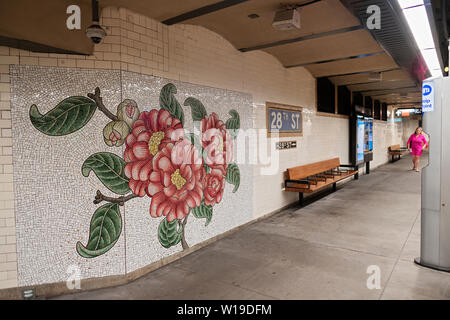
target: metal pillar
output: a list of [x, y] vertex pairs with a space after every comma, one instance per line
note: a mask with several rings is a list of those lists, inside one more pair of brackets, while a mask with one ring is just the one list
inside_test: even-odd
[[450, 135], [450, 109], [448, 105], [450, 101], [450, 78], [447, 77], [430, 80], [433, 86], [432, 93], [434, 96], [434, 110], [430, 112], [425, 113], [423, 117], [423, 125], [424, 131], [428, 133], [430, 138], [429, 155], [429, 164], [422, 170], [421, 213], [421, 246], [420, 257], [415, 259], [416, 264], [439, 270], [450, 272], [450, 167], [448, 164], [450, 161], [450, 146], [447, 139]]

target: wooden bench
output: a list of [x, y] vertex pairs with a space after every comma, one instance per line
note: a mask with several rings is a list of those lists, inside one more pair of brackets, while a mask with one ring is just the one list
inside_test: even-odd
[[[409, 152], [408, 151], [407, 148], [401, 148], [399, 144], [395, 145], [393, 145], [389, 146], [388, 151], [392, 158], [392, 162], [393, 162], [400, 159], [401, 155], [402, 155]], [[397, 160], [396, 157], [396, 156], [398, 156]]]
[[[354, 176], [358, 179], [358, 170], [354, 170], [356, 167], [349, 165], [341, 165], [339, 158], [336, 158], [291, 168], [287, 168], [285, 183], [285, 192], [299, 192], [299, 201], [302, 206], [303, 204], [303, 193], [312, 193], [331, 185], [334, 192], [336, 189], [336, 183], [341, 180]], [[352, 170], [348, 169], [340, 169], [343, 168], [352, 168]]]

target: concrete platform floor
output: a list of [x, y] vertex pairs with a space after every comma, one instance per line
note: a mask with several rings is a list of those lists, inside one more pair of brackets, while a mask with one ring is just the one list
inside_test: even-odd
[[[302, 208], [294, 207], [252, 225], [126, 285], [57, 297], [55, 299], [450, 299], [450, 274], [421, 267], [414, 264], [413, 259], [419, 255], [420, 231], [420, 174], [410, 170], [412, 162], [408, 156], [399, 161], [387, 164], [338, 188], [337, 192], [328, 195]], [[367, 289], [367, 268], [372, 265], [380, 268], [381, 289]], [[427, 159], [422, 159], [422, 167]]]

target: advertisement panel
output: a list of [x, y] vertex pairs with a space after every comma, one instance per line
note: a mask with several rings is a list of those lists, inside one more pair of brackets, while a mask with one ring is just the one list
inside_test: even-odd
[[357, 118], [357, 122], [356, 137], [357, 135], [356, 144], [356, 158], [357, 162], [363, 161], [364, 159], [364, 146], [365, 126], [365, 122], [363, 116], [358, 115]]
[[373, 151], [373, 119], [368, 117], [365, 117], [364, 120], [365, 125], [364, 140], [364, 152], [368, 152]]

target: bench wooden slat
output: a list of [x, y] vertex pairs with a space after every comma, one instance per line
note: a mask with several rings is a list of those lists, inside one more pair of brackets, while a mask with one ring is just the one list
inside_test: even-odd
[[398, 156], [397, 160], [404, 154], [408, 153], [408, 151], [407, 149], [401, 148], [399, 144], [395, 144], [397, 145], [392, 145], [388, 147], [388, 153], [391, 157], [392, 155], [392, 162], [396, 161], [395, 160], [395, 156]]
[[339, 167], [340, 163], [339, 158], [331, 159], [309, 164], [287, 169], [288, 173], [288, 179], [297, 180], [318, 174]]
[[311, 184], [309, 187], [305, 184], [290, 184], [289, 187], [285, 188], [285, 191], [290, 192], [295, 192], [312, 193], [339, 181], [350, 177], [356, 174], [357, 172], [356, 170], [352, 170], [342, 174], [341, 176], [336, 176], [333, 178], [328, 178], [327, 181], [317, 181], [317, 184]]
[[398, 143], [397, 145], [393, 145], [388, 148], [389, 153], [395, 154], [399, 153], [403, 153], [407, 152], [407, 149], [402, 149]]
[[[303, 204], [304, 193], [312, 193], [328, 186], [332, 185], [335, 192], [336, 188], [336, 183], [342, 180], [353, 176], [358, 177], [358, 170], [341, 170], [339, 158], [333, 158], [335, 159], [326, 160], [310, 164], [287, 169], [285, 173], [286, 180], [285, 181], [285, 191], [290, 192], [297, 192], [299, 195], [299, 201], [302, 206]], [[349, 165], [341, 165], [344, 167], [352, 167]]]
[[400, 151], [400, 146], [398, 143], [397, 145], [393, 145], [389, 146], [389, 151], [393, 152], [394, 151]]
[[[341, 165], [338, 157], [331, 159], [287, 169], [285, 176], [285, 191], [290, 192], [295, 192], [299, 193], [299, 198], [300, 204], [303, 204], [303, 193], [312, 193], [331, 185], [333, 186], [333, 190], [335, 190], [337, 182], [350, 177], [359, 175], [357, 170], [352, 170], [350, 165]], [[340, 169], [341, 166], [348, 168], [345, 170]]]

